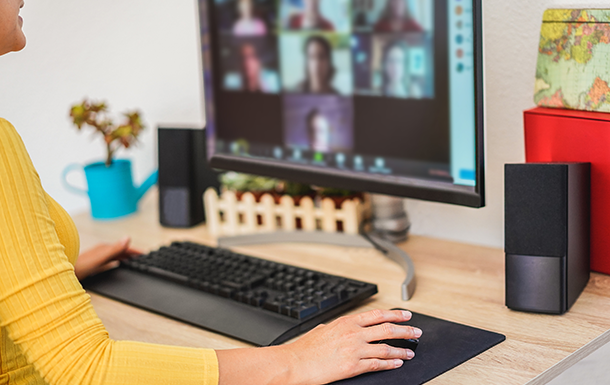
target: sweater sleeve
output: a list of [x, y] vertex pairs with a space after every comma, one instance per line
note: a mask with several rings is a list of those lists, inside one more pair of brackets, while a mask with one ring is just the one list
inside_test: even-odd
[[214, 350], [182, 348], [131, 342], [112, 341], [90, 303], [90, 298], [81, 286], [58, 238], [41, 183], [20, 137], [9, 123], [0, 118], [0, 327], [5, 328], [11, 340], [21, 348], [28, 360], [50, 385], [77, 384], [148, 384], [216, 385], [218, 381], [218, 365]]

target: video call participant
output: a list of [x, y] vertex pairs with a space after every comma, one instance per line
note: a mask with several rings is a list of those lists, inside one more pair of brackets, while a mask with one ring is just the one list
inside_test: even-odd
[[339, 94], [332, 84], [336, 69], [333, 63], [332, 47], [329, 41], [325, 38], [321, 36], [311, 36], [306, 41], [304, 45], [305, 65], [305, 80], [299, 85], [298, 90], [305, 93], [334, 94]]
[[380, 18], [373, 29], [377, 32], [421, 32], [424, 30], [420, 25], [412, 16], [405, 1], [406, 0], [386, 0], [386, 4]]
[[264, 80], [263, 79], [263, 68], [255, 46], [249, 43], [245, 43], [240, 48], [241, 66], [242, 89], [249, 92], [269, 92], [270, 90], [266, 89]]
[[385, 45], [383, 49], [381, 65], [382, 77], [382, 84], [381, 91], [384, 96], [403, 98], [407, 98], [411, 96], [409, 91], [410, 89], [410, 82], [407, 63], [408, 51], [408, 47], [404, 41], [400, 40], [391, 40]]
[[334, 31], [334, 25], [321, 14], [319, 4], [319, 0], [303, 0], [304, 4], [304, 9], [302, 13], [291, 16], [288, 23], [288, 28], [294, 30], [311, 30], [330, 31]]
[[326, 153], [331, 151], [330, 144], [331, 134], [332, 128], [327, 118], [316, 108], [314, 108], [308, 113], [306, 118], [307, 132], [311, 150], [317, 152], [321, 152]]
[[237, 0], [237, 8], [239, 17], [233, 26], [233, 34], [237, 36], [259, 36], [264, 35], [268, 32], [265, 23], [260, 19], [255, 17], [255, 6], [252, 0]]

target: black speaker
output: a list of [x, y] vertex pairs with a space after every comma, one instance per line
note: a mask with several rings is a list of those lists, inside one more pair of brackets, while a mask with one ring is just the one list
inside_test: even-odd
[[532, 163], [528, 164], [506, 164], [505, 169], [505, 250], [506, 306], [514, 310], [552, 314], [563, 314], [571, 308], [589, 280], [590, 216], [590, 163]]
[[219, 190], [219, 182], [218, 173], [208, 167], [205, 129], [179, 129], [158, 127], [159, 183], [159, 210], [160, 222], [163, 226], [177, 228], [188, 228], [205, 221], [205, 212], [203, 202], [203, 194], [210, 186]]

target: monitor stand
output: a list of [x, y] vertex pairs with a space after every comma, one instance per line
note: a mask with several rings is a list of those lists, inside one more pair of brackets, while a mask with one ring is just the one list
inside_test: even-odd
[[277, 243], [319, 243], [345, 247], [353, 247], [374, 248], [385, 254], [388, 258], [399, 264], [406, 271], [406, 278], [401, 286], [401, 294], [403, 302], [411, 299], [414, 293], [416, 285], [414, 265], [409, 255], [405, 252], [390, 242], [373, 235], [368, 234], [356, 235], [349, 235], [341, 233], [309, 232], [297, 232], [278, 232], [226, 237], [222, 237], [218, 239], [218, 246], [225, 248], [249, 245]]
[[[371, 228], [370, 232], [383, 239], [396, 243], [403, 242], [407, 240], [411, 224], [404, 206], [404, 199], [396, 197], [377, 194], [371, 194]], [[361, 233], [364, 231], [361, 229]]]

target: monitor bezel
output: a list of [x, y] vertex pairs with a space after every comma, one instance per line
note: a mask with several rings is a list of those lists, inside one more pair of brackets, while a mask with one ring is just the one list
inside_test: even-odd
[[[482, 0], [472, 0], [473, 4], [475, 97], [476, 183], [473, 192], [471, 187], [411, 177], [358, 173], [331, 168], [325, 169], [315, 166], [296, 164], [224, 154], [217, 154], [212, 146], [208, 150], [210, 165], [214, 168], [266, 176], [322, 186], [390, 195], [394, 196], [480, 208], [485, 206], [485, 170], [483, 68]], [[202, 49], [204, 72], [208, 71], [208, 79], [214, 79], [214, 68], [218, 68], [218, 58], [213, 58], [210, 51], [218, 52], [218, 29], [207, 7], [216, 0], [199, 0], [200, 20], [200, 32], [209, 34], [206, 42], [202, 40]], [[207, 127], [214, 115], [214, 95], [219, 83], [204, 86]], [[209, 130], [207, 136], [213, 135]], [[205, 43], [211, 46], [206, 48]]]

